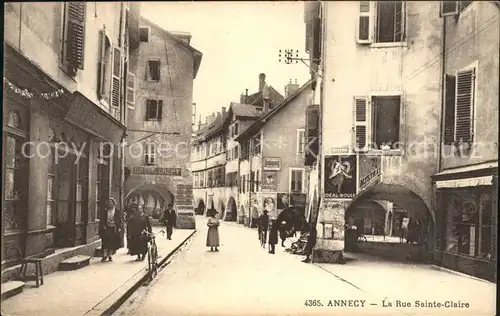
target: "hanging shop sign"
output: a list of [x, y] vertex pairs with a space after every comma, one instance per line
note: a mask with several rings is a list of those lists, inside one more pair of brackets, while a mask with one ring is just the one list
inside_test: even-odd
[[181, 168], [170, 168], [150, 167], [134, 167], [133, 170], [133, 174], [158, 175], [177, 176], [181, 176], [182, 172]]

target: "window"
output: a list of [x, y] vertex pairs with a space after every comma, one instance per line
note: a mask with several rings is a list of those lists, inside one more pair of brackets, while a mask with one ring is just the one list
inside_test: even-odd
[[126, 98], [127, 104], [129, 108], [134, 109], [135, 107], [135, 75], [129, 72], [127, 75], [126, 94]]
[[213, 177], [213, 170], [208, 170], [207, 185], [207, 187], [213, 187], [213, 182], [214, 184]]
[[148, 121], [157, 121], [162, 120], [162, 111], [163, 101], [161, 100], [156, 100], [148, 99], [146, 105], [146, 115], [145, 120]]
[[147, 66], [147, 70], [146, 75], [147, 75], [146, 80], [151, 81], [160, 81], [160, 60], [148, 60]]
[[122, 84], [123, 58], [123, 54], [122, 50], [118, 47], [114, 46], [113, 49], [113, 56], [112, 58], [113, 62], [112, 66], [111, 99], [111, 113], [117, 120], [121, 121], [121, 90], [120, 88]]
[[375, 4], [376, 14], [372, 13], [372, 1], [360, 1], [357, 28], [357, 42], [361, 44], [367, 44], [373, 41], [379, 43], [395, 43], [405, 41], [406, 33], [405, 35], [406, 14], [405, 1], [377, 1]]
[[305, 149], [305, 129], [298, 129], [297, 132], [297, 153], [304, 153]]
[[305, 169], [292, 169], [294, 168], [290, 169], [289, 180], [289, 186], [290, 192], [299, 193], [303, 191], [304, 170]]
[[251, 152], [252, 150], [253, 155], [257, 155], [261, 154], [261, 135], [260, 133], [258, 134], [252, 138], [251, 142], [250, 143], [252, 148]]
[[145, 150], [144, 161], [146, 165], [153, 165], [155, 164], [156, 152], [156, 145], [153, 143], [149, 143], [145, 144]]
[[441, 17], [448, 16], [455, 16], [462, 12], [463, 11], [472, 4], [473, 1], [440, 1], [440, 15]]
[[23, 197], [21, 196], [24, 190], [22, 190], [21, 185], [26, 181], [22, 177], [22, 171], [21, 167], [23, 164], [21, 151], [22, 139], [12, 136], [14, 135], [7, 134], [4, 144], [4, 164], [5, 168], [4, 183], [4, 198], [5, 204], [4, 208], [5, 212], [5, 226], [7, 230], [14, 230], [21, 229], [23, 225]]
[[250, 174], [250, 192], [255, 192], [256, 190], [256, 185], [255, 187], [256, 183], [255, 173], [253, 170]]
[[201, 172], [200, 174], [199, 183], [200, 187], [205, 187], [205, 172]]
[[237, 136], [239, 133], [239, 126], [238, 122], [235, 122], [234, 125], [234, 136]]
[[140, 27], [139, 30], [139, 38], [140, 42], [149, 42], [149, 36], [150, 28], [148, 27]]
[[46, 222], [46, 226], [53, 225], [53, 215], [55, 211], [55, 199], [54, 188], [56, 176], [55, 174], [56, 170], [55, 163], [55, 148], [51, 147], [50, 152], [50, 156], [48, 157], [49, 161], [49, 168], [47, 184], [47, 195]]
[[103, 169], [103, 168], [100, 162], [98, 162], [97, 167], [96, 191], [95, 192], [96, 200], [94, 212], [94, 220], [98, 218], [99, 218], [100, 201], [101, 185], [101, 180]]
[[455, 76], [446, 75], [445, 98], [445, 128], [444, 143], [449, 144], [456, 142], [473, 142], [474, 136], [474, 114], [475, 92], [475, 85], [476, 67], [474, 66], [457, 72]]
[[77, 168], [76, 187], [75, 205], [76, 219], [76, 224], [80, 223], [85, 222], [86, 218], [86, 205], [85, 201], [87, 201], [87, 193], [86, 195], [88, 182], [87, 180], [88, 178], [88, 159], [85, 157], [81, 157], [76, 167]]
[[64, 2], [63, 42], [62, 53], [62, 61], [70, 76], [75, 76], [78, 69], [84, 69], [84, 63], [85, 33], [86, 9], [86, 2]]
[[445, 251], [464, 255], [489, 259], [492, 251], [492, 222], [493, 202], [492, 196], [489, 192], [485, 192], [484, 187], [478, 187], [459, 190], [448, 190], [442, 195], [445, 208]]
[[105, 101], [109, 104], [110, 101], [109, 96], [110, 98], [111, 78], [111, 44], [109, 39], [106, 33], [106, 29], [105, 27], [99, 31], [99, 50], [100, 57], [98, 65], [98, 98]]

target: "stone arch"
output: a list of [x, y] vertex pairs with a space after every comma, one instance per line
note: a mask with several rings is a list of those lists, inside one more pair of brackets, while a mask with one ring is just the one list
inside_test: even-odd
[[145, 213], [155, 218], [159, 218], [163, 209], [165, 208], [168, 203], [174, 203], [175, 199], [173, 193], [169, 189], [162, 185], [145, 184], [147, 185], [141, 185], [133, 189], [126, 195], [125, 200], [126, 205], [130, 204], [131, 201], [138, 202], [139, 204], [143, 204]]
[[228, 200], [226, 204], [226, 207], [224, 219], [225, 221], [229, 221], [236, 222], [238, 218], [237, 205], [235, 200], [234, 197], [231, 196]]
[[195, 210], [195, 214], [198, 215], [203, 215], [205, 213], [205, 209], [206, 207], [205, 203], [203, 199], [199, 198], [196, 203]]
[[427, 255], [427, 259], [429, 259], [433, 250], [435, 217], [433, 212], [427, 206], [424, 200], [417, 194], [403, 185], [381, 183], [366, 191], [359, 195], [348, 204], [345, 211], [344, 219], [347, 221], [356, 211], [361, 205], [368, 203], [375, 203], [374, 205], [380, 206], [380, 203], [374, 201], [390, 201], [395, 205], [399, 205], [407, 211], [408, 217], [417, 219], [420, 224], [419, 233], [421, 234], [422, 246]]
[[244, 224], [245, 210], [245, 209], [244, 205], [241, 205], [239, 209], [237, 221], [240, 224]]

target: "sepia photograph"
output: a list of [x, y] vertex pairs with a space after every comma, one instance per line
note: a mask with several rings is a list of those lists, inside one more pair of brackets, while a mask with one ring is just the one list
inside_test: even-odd
[[330, 315], [495, 316], [497, 311], [499, 89], [500, 85], [500, 1], [326, 1], [77, 1], [65, 2], [9, 1], [4, 3], [1, 257], [0, 314], [7, 316], [151, 316], [249, 316]]

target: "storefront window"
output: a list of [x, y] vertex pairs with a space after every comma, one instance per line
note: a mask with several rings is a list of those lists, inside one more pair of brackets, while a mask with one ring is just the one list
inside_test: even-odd
[[55, 164], [54, 157], [54, 153], [55, 149], [51, 147], [50, 152], [50, 156], [48, 157], [49, 161], [49, 166], [47, 188], [47, 205], [46, 214], [47, 212], [46, 221], [46, 226], [53, 225], [53, 216], [55, 209], [54, 189], [55, 177], [56, 179], [55, 171], [56, 169], [54, 165]]
[[491, 225], [492, 205], [491, 194], [484, 193], [484, 189], [478, 188], [463, 189], [450, 191], [443, 195], [445, 203], [446, 225], [446, 244], [445, 251], [470, 256], [488, 258], [491, 248]]
[[25, 200], [22, 196], [24, 191], [22, 187], [26, 185], [27, 178], [22, 176], [23, 172], [27, 165], [26, 160], [22, 155], [21, 149], [23, 140], [11, 134], [7, 134], [5, 138], [4, 149], [5, 150], [4, 155], [5, 173], [4, 180], [4, 206], [5, 228], [8, 230], [16, 230], [22, 228], [23, 218], [23, 207]]

